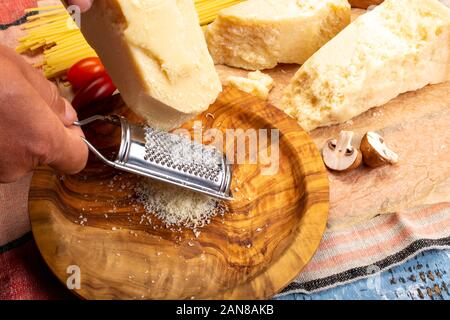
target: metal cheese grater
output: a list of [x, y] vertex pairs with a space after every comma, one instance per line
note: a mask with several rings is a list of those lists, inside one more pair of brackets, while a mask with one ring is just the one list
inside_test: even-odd
[[231, 167], [223, 153], [212, 147], [193, 142], [186, 137], [132, 124], [126, 118], [119, 116], [94, 116], [73, 124], [81, 127], [96, 121], [104, 121], [122, 127], [120, 148], [116, 160], [112, 161], [108, 159], [97, 150], [90, 142], [83, 138], [90, 150], [106, 164], [114, 168], [169, 183], [224, 200], [231, 200], [230, 191], [232, 172]]

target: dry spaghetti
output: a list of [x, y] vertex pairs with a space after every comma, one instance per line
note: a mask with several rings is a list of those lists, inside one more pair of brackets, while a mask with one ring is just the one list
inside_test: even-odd
[[75, 23], [63, 6], [50, 6], [48, 7], [34, 8], [25, 10], [28, 12], [37, 12], [37, 14], [29, 16], [22, 28], [28, 31], [27, 35], [19, 39], [19, 46], [15, 49], [20, 53], [30, 51], [43, 50], [44, 55], [42, 64], [35, 67], [42, 67], [47, 78], [55, 78], [64, 75], [73, 64], [84, 58], [88, 57], [97, 56], [94, 50], [88, 44]]

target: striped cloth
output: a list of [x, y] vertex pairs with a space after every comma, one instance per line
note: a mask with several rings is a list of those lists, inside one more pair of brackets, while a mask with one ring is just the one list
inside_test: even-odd
[[401, 263], [413, 255], [425, 250], [443, 248], [450, 248], [450, 203], [443, 203], [438, 205], [420, 207], [388, 215], [383, 215], [340, 231], [326, 232], [316, 255], [299, 276], [297, 280], [286, 288], [283, 294], [298, 292], [312, 292], [332, 287], [369, 276]]
[[[450, 248], [450, 203], [442, 203], [434, 205], [419, 207], [386, 215], [378, 216], [370, 220], [335, 231], [327, 231], [315, 256], [296, 280], [285, 289], [282, 295], [297, 292], [311, 292], [333, 287], [363, 278], [398, 264], [421, 251], [433, 248]], [[53, 299], [72, 298], [71, 294], [58, 282], [45, 265], [38, 252], [30, 232], [30, 225], [27, 212], [27, 196], [30, 180], [29, 176], [14, 184], [0, 186], [0, 299]], [[17, 37], [22, 34], [17, 25], [24, 21], [23, 8], [36, 6], [36, 0], [3, 0], [0, 9], [0, 34], [0, 43], [15, 47]], [[46, 0], [46, 4], [54, 4], [57, 0]], [[27, 57], [27, 59], [34, 59], [37, 57]]]

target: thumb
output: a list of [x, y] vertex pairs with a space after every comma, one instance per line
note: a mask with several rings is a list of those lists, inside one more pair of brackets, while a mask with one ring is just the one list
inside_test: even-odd
[[72, 126], [70, 127], [63, 127], [63, 131], [62, 136], [58, 139], [58, 143], [55, 147], [53, 158], [48, 164], [53, 168], [64, 173], [71, 174], [75, 174], [81, 171], [85, 168], [88, 158], [88, 154], [89, 152], [87, 146], [81, 138], [85, 136], [79, 127]]

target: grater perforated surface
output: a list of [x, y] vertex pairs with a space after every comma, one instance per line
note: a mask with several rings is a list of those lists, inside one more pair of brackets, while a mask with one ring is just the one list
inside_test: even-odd
[[168, 169], [192, 175], [196, 177], [211, 181], [218, 182], [220, 173], [223, 169], [223, 155], [213, 147], [204, 145], [194, 142], [185, 136], [173, 134], [158, 130], [149, 127], [145, 127], [145, 155], [144, 159], [152, 164], [164, 167]]

